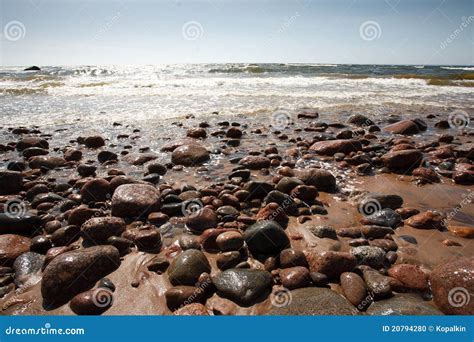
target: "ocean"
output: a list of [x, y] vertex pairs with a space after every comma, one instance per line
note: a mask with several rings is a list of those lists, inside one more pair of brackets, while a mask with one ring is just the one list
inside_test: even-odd
[[295, 110], [302, 107], [327, 108], [343, 105], [423, 105], [456, 108], [474, 108], [474, 66], [421, 66], [308, 64], [190, 64], [185, 65], [121, 66], [83, 66], [43, 67], [41, 72], [23, 71], [24, 67], [0, 67], [0, 125], [30, 125], [53, 126], [77, 122], [98, 123], [105, 119], [131, 122], [178, 118], [191, 114], [197, 117], [217, 112], [223, 115], [243, 114], [247, 115], [280, 110]]

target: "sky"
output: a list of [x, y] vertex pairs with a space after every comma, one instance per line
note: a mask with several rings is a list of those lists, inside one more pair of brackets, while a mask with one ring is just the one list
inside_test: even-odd
[[226, 0], [154, 0], [0, 0], [0, 62], [1, 66], [56, 65], [130, 65], [176, 63], [221, 63], [232, 62], [255, 63], [338, 63], [357, 64], [474, 65], [474, 0], [238, 0], [234, 1]]

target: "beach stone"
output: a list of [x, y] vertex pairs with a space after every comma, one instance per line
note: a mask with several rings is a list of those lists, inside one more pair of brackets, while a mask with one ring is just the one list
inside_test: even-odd
[[243, 158], [242, 158], [239, 163], [239, 164], [248, 169], [253, 170], [257, 170], [270, 167], [270, 159], [266, 157], [260, 156], [248, 156]]
[[367, 225], [361, 227], [362, 234], [367, 238], [377, 239], [378, 238], [382, 238], [386, 236], [388, 234], [393, 234], [394, 232], [392, 228], [390, 227], [379, 226], [373, 225]]
[[291, 302], [285, 306], [275, 306], [269, 311], [268, 315], [314, 316], [317, 315], [358, 315], [358, 311], [354, 307], [347, 299], [328, 288], [312, 287], [308, 287], [291, 291]]
[[63, 156], [66, 161], [79, 161], [81, 160], [83, 155], [81, 151], [76, 149], [72, 149], [70, 148], [65, 151], [64, 152]]
[[299, 266], [287, 268], [282, 269], [279, 273], [282, 284], [284, 287], [290, 290], [309, 286], [311, 279], [309, 270], [305, 267]]
[[202, 273], [210, 273], [211, 269], [210, 265], [205, 255], [199, 250], [190, 249], [185, 251], [184, 251], [173, 260], [167, 271], [171, 283], [176, 286], [179, 285], [189, 285], [194, 286]]
[[348, 120], [348, 123], [358, 126], [366, 127], [374, 124], [374, 122], [367, 117], [361, 114], [354, 114], [350, 116]]
[[51, 240], [55, 246], [66, 246], [70, 244], [78, 239], [80, 235], [80, 227], [75, 225], [67, 225], [69, 226], [61, 227], [54, 231], [54, 232], [51, 236]]
[[110, 161], [116, 161], [118, 160], [118, 156], [116, 153], [109, 151], [105, 150], [100, 152], [99, 153], [97, 157], [98, 161], [102, 164], [107, 162]]
[[404, 120], [397, 122], [387, 126], [382, 129], [385, 131], [390, 132], [394, 134], [410, 135], [419, 133], [419, 129], [416, 123], [411, 120]]
[[206, 138], [207, 134], [205, 129], [203, 128], [190, 128], [186, 133], [187, 136], [193, 138], [199, 139], [200, 138]]
[[436, 172], [432, 169], [427, 168], [423, 167], [419, 167], [412, 171], [412, 175], [416, 177], [418, 177], [431, 183], [438, 183], [440, 182], [440, 178]]
[[383, 275], [368, 266], [359, 266], [362, 271], [363, 277], [366, 284], [367, 288], [372, 295], [375, 300], [389, 297], [392, 293], [391, 282], [391, 278]]
[[404, 264], [398, 264], [392, 266], [388, 271], [388, 275], [396, 279], [402, 283], [406, 288], [413, 290], [417, 290], [422, 291], [428, 289], [429, 286], [428, 281], [428, 276], [418, 265]]
[[206, 292], [201, 288], [193, 286], [179, 285], [166, 290], [165, 295], [166, 302], [168, 307], [172, 312], [186, 305], [194, 303], [199, 303], [203, 304], [205, 302], [205, 298]]
[[186, 226], [191, 230], [195, 232], [202, 232], [207, 229], [212, 228], [216, 228], [218, 220], [215, 211], [209, 208], [205, 207], [194, 212], [186, 218]]
[[420, 229], [437, 229], [442, 230], [444, 227], [443, 223], [444, 223], [445, 216], [439, 212], [435, 211], [426, 211], [415, 215], [406, 220], [405, 223], [415, 228]]
[[107, 180], [100, 178], [96, 179], [93, 179], [85, 183], [81, 189], [80, 194], [84, 203], [97, 202], [103, 202], [110, 198], [110, 194], [111, 190], [110, 188], [110, 184]]
[[0, 195], [5, 195], [16, 194], [22, 190], [23, 182], [23, 178], [21, 172], [13, 171], [0, 171]]
[[282, 227], [276, 221], [265, 220], [267, 221], [260, 221], [252, 225], [245, 230], [244, 235], [245, 242], [246, 242], [249, 249], [254, 256], [261, 255], [268, 255], [279, 254], [284, 249], [290, 245], [288, 237]]
[[22, 155], [25, 159], [29, 159], [31, 157], [44, 155], [48, 155], [49, 153], [50, 152], [46, 149], [41, 148], [37, 147], [31, 147], [24, 150], [23, 149]]
[[125, 222], [122, 218], [114, 217], [95, 217], [86, 221], [81, 227], [81, 235], [84, 239], [92, 242], [96, 244], [104, 244], [109, 237], [114, 236], [120, 236], [125, 230], [126, 226]]
[[250, 306], [263, 299], [268, 295], [271, 289], [272, 281], [272, 277], [270, 273], [262, 270], [248, 269], [229, 269], [220, 273], [213, 278], [213, 282], [216, 287], [218, 296], [229, 299], [242, 306]]
[[305, 255], [311, 272], [316, 272], [325, 274], [329, 278], [338, 278], [342, 273], [352, 271], [357, 264], [357, 260], [354, 256], [350, 254], [345, 252], [327, 251], [322, 251], [311, 249], [305, 251]]
[[299, 170], [296, 175], [299, 179], [303, 181], [307, 185], [311, 185], [316, 187], [320, 191], [332, 191], [336, 186], [336, 180], [332, 173], [326, 170], [312, 168], [307, 169]]
[[240, 252], [236, 251], [231, 251], [227, 252], [221, 253], [217, 256], [216, 263], [219, 269], [224, 270], [235, 267], [241, 262], [242, 258]]
[[413, 294], [406, 294], [402, 293], [387, 299], [382, 300], [372, 303], [366, 312], [367, 315], [383, 316], [390, 315], [404, 316], [419, 315], [428, 316], [441, 315], [442, 313], [428, 301], [424, 301], [419, 295]]
[[351, 272], [343, 272], [340, 277], [340, 282], [344, 295], [354, 306], [359, 307], [367, 298], [367, 291], [366, 286], [364, 281], [358, 274]]
[[46, 256], [33, 252], [26, 252], [17, 257], [13, 264], [13, 269], [15, 273], [14, 282], [17, 288], [33, 286], [41, 280], [41, 273], [42, 267]]
[[453, 181], [457, 184], [468, 185], [473, 185], [474, 183], [474, 165], [465, 163], [456, 163], [454, 172], [452, 176]]
[[421, 212], [417, 209], [408, 207], [409, 208], [400, 208], [395, 211], [400, 215], [403, 220], [405, 220], [412, 216], [417, 214]]
[[69, 305], [72, 311], [78, 315], [100, 315], [109, 309], [113, 304], [113, 292], [108, 289], [102, 287], [98, 287], [98, 288], [86, 291], [79, 294], [73, 297]]
[[33, 252], [39, 253], [45, 255], [52, 246], [52, 242], [47, 236], [43, 235], [40, 235], [36, 236], [31, 239], [31, 243], [30, 250]]
[[464, 238], [469, 239], [473, 239], [474, 237], [474, 228], [468, 227], [458, 226], [450, 225], [448, 228], [451, 234]]
[[13, 213], [5, 214], [7, 213], [0, 213], [0, 234], [17, 234], [26, 235], [30, 236], [40, 229], [42, 222], [40, 217], [38, 216], [27, 213], [21, 216], [14, 216]]
[[101, 147], [105, 145], [105, 141], [103, 137], [99, 136], [89, 136], [84, 139], [84, 145], [89, 148], [97, 148]]
[[337, 240], [337, 235], [335, 229], [331, 226], [325, 225], [321, 225], [323, 226], [316, 226], [308, 227], [308, 230], [315, 236], [319, 238], [327, 238]]
[[351, 254], [355, 256], [357, 260], [358, 264], [367, 265], [373, 268], [377, 268], [383, 265], [383, 262], [385, 258], [385, 254], [386, 254], [384, 250], [378, 247], [370, 246], [359, 246], [351, 249]]
[[362, 145], [358, 140], [350, 139], [337, 139], [339, 140], [334, 140], [320, 141], [313, 144], [309, 149], [311, 151], [318, 154], [331, 156], [336, 153], [340, 153], [349, 154], [350, 152], [354, 152], [362, 150]]
[[26, 137], [17, 142], [16, 147], [17, 151], [22, 151], [28, 148], [35, 147], [46, 149], [49, 149], [49, 144], [45, 139], [38, 137]]
[[237, 139], [239, 139], [241, 138], [243, 134], [241, 130], [239, 128], [235, 127], [231, 127], [227, 130], [226, 135], [226, 137]]
[[433, 296], [433, 300], [436, 305], [443, 313], [451, 315], [474, 315], [474, 258], [463, 257], [458, 259], [439, 265], [431, 272], [430, 276], [431, 288]]
[[84, 164], [80, 164], [77, 168], [77, 172], [78, 172], [80, 176], [85, 177], [93, 176], [95, 173], [97, 169], [95, 166], [91, 165]]
[[401, 216], [392, 209], [386, 208], [381, 210], [377, 211], [372, 214], [367, 216], [363, 216], [360, 221], [362, 224], [367, 225], [385, 226], [395, 228], [400, 225], [402, 221]]
[[288, 194], [296, 187], [299, 185], [303, 185], [304, 183], [299, 179], [295, 177], [284, 177], [277, 183], [276, 188], [277, 190], [283, 193]]
[[171, 158], [173, 164], [187, 166], [193, 166], [202, 164], [210, 159], [210, 155], [208, 151], [203, 147], [197, 144], [191, 145], [184, 145], [180, 146], [173, 150]]
[[266, 182], [252, 181], [245, 183], [244, 190], [245, 190], [249, 192], [249, 194], [246, 200], [259, 199], [263, 199], [270, 191], [274, 190], [274, 189], [273, 185]]
[[404, 150], [402, 151], [390, 152], [382, 156], [382, 160], [385, 166], [394, 171], [403, 171], [405, 172], [417, 168], [420, 164], [422, 160], [422, 153], [417, 150]]
[[237, 251], [241, 249], [243, 247], [244, 241], [243, 237], [241, 233], [237, 231], [228, 231], [230, 232], [225, 232], [219, 235], [216, 240], [217, 247], [223, 252], [228, 251]]
[[203, 304], [197, 303], [192, 303], [180, 308], [172, 313], [174, 314], [172, 315], [181, 316], [206, 316], [210, 315], [209, 311], [208, 310]]
[[283, 268], [288, 268], [297, 266], [308, 267], [308, 264], [305, 256], [303, 252], [301, 251], [289, 248], [287, 249], [282, 250], [279, 256], [280, 266]]
[[145, 184], [124, 184], [117, 187], [112, 196], [112, 215], [123, 218], [128, 217], [147, 217], [148, 214], [152, 212], [159, 211], [160, 207], [160, 194], [158, 190], [151, 185]]
[[273, 220], [279, 223], [280, 224], [285, 224], [289, 221], [288, 217], [285, 212], [281, 207], [279, 204], [275, 203], [272, 202], [267, 204], [262, 208], [259, 210], [255, 217], [257, 221], [269, 220]]
[[359, 212], [363, 213], [365, 211], [364, 208], [372, 203], [380, 210], [381, 209], [389, 208], [395, 210], [399, 208], [403, 205], [403, 199], [400, 195], [393, 194], [369, 193], [361, 198], [358, 203]]
[[370, 245], [376, 247], [378, 247], [382, 249], [386, 252], [391, 251], [396, 251], [398, 248], [398, 246], [396, 242], [392, 240], [388, 239], [375, 239], [371, 241], [370, 240]]
[[264, 199], [264, 203], [268, 204], [271, 203], [277, 203], [284, 212], [288, 214], [295, 214], [297, 211], [297, 206], [295, 202], [292, 197], [277, 190], [272, 190], [272, 191], [268, 193], [266, 197]]
[[30, 168], [35, 169], [45, 168], [46, 169], [54, 169], [65, 166], [67, 162], [64, 158], [60, 157], [52, 156], [36, 156], [29, 159], [29, 164]]
[[75, 225], [80, 226], [89, 219], [94, 216], [97, 216], [101, 214], [100, 210], [96, 209], [91, 209], [84, 205], [82, 205], [68, 212], [68, 224], [71, 225]]
[[312, 201], [318, 196], [318, 192], [316, 187], [314, 186], [303, 185], [299, 185], [297, 186], [291, 190], [291, 197], [301, 199], [299, 200], [308, 201]]
[[14, 262], [17, 257], [24, 253], [29, 251], [31, 240], [26, 237], [14, 234], [4, 234], [0, 236], [0, 266], [11, 266]]
[[144, 225], [138, 227], [129, 229], [125, 231], [122, 235], [122, 237], [134, 242], [137, 247], [139, 251], [153, 251], [159, 249], [161, 246], [161, 236], [160, 232], [156, 227], [148, 225]]
[[108, 274], [116, 270], [120, 264], [120, 259], [118, 250], [112, 246], [96, 246], [88, 248], [67, 252], [56, 256], [46, 267], [43, 273], [41, 288], [43, 300], [43, 304], [48, 307], [63, 304], [76, 295], [92, 287], [96, 282]]

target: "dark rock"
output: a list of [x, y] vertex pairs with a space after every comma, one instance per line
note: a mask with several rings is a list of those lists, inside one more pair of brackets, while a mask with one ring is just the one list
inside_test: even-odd
[[309, 270], [306, 267], [298, 266], [282, 269], [279, 273], [282, 284], [284, 287], [290, 290], [309, 286], [311, 279]]
[[115, 191], [112, 197], [112, 215], [119, 217], [131, 217], [135, 218], [142, 217], [147, 217], [148, 214], [155, 211], [159, 211], [160, 207], [160, 193], [156, 188], [150, 185], [142, 184], [125, 184], [119, 186]]
[[382, 129], [385, 131], [390, 132], [394, 134], [410, 135], [419, 133], [419, 129], [416, 123], [410, 120], [403, 120], [390, 125]]
[[398, 171], [403, 171], [405, 172], [417, 168], [420, 164], [422, 160], [422, 153], [417, 150], [401, 150], [403, 151], [390, 152], [384, 155], [382, 159], [386, 167], [387, 167], [391, 170]]
[[204, 289], [193, 286], [177, 286], [169, 289], [164, 293], [165, 297], [168, 308], [172, 311], [174, 311], [189, 304], [196, 303], [204, 303], [206, 293]]
[[98, 287], [98, 288], [81, 293], [77, 295], [71, 300], [70, 305], [71, 310], [78, 315], [100, 315], [109, 309], [113, 304], [113, 293], [108, 289], [102, 287]]
[[191, 230], [195, 232], [202, 232], [207, 229], [211, 228], [215, 228], [217, 225], [217, 216], [215, 212], [211, 208], [204, 207], [194, 212], [186, 218], [186, 226]]
[[99, 136], [92, 136], [84, 138], [84, 142], [85, 146], [89, 148], [97, 148], [101, 147], [105, 145], [105, 141], [103, 137]]
[[313, 226], [308, 228], [309, 231], [314, 235], [319, 238], [327, 238], [337, 240], [337, 235], [335, 229], [331, 226], [324, 225], [322, 226]]
[[199, 165], [209, 160], [210, 158], [209, 152], [203, 147], [197, 144], [192, 145], [183, 145], [173, 150], [171, 158], [172, 158], [172, 163], [177, 165], [190, 166], [194, 166]]
[[248, 169], [255, 170], [257, 170], [270, 167], [270, 159], [266, 157], [260, 156], [248, 156], [240, 160], [239, 164]]
[[311, 168], [307, 169], [299, 170], [296, 176], [301, 180], [307, 185], [311, 185], [316, 187], [320, 191], [332, 191], [336, 186], [336, 180], [334, 176], [329, 171], [320, 169]]
[[0, 234], [7, 234], [9, 233], [14, 234], [18, 234], [31, 236], [40, 229], [41, 225], [41, 218], [35, 215], [27, 214], [20, 216], [14, 216], [12, 212], [7, 214], [5, 213], [0, 213]]
[[81, 227], [81, 235], [84, 239], [92, 242], [96, 244], [101, 244], [105, 243], [108, 238], [112, 236], [119, 236], [122, 234], [126, 227], [125, 221], [123, 219], [116, 217], [96, 217], [90, 219], [84, 223]]
[[282, 227], [276, 221], [260, 221], [248, 227], [244, 234], [244, 238], [250, 251], [251, 251], [254, 256], [279, 254], [284, 248], [288, 247], [290, 243], [288, 237]]
[[370, 225], [385, 226], [395, 228], [400, 225], [402, 221], [401, 216], [392, 209], [388, 208], [377, 211], [372, 214], [361, 218], [361, 223], [365, 225]]
[[75, 225], [69, 225], [69, 226], [58, 228], [51, 236], [51, 240], [55, 246], [66, 246], [77, 240], [80, 236], [80, 227]]
[[97, 168], [95, 166], [91, 165], [84, 164], [80, 164], [77, 168], [78, 173], [83, 177], [87, 177], [92, 176], [95, 174]]
[[28, 148], [32, 147], [36, 147], [45, 149], [49, 149], [49, 145], [47, 141], [45, 139], [38, 137], [25, 137], [18, 142], [16, 146], [16, 149], [20, 152]]
[[118, 159], [118, 157], [116, 153], [109, 151], [104, 150], [104, 151], [99, 152], [98, 157], [98, 161], [102, 164], [111, 161], [117, 161]]
[[189, 249], [178, 255], [172, 262], [167, 272], [168, 272], [170, 282], [174, 285], [190, 285], [194, 286], [202, 273], [210, 273], [211, 268], [205, 255], [200, 251], [192, 249]]
[[351, 249], [351, 254], [355, 256], [357, 260], [358, 264], [367, 265], [373, 268], [377, 268], [383, 265], [384, 259], [386, 254], [384, 250], [378, 247], [370, 246], [358, 246], [360, 247], [355, 247]]
[[279, 256], [280, 265], [282, 268], [286, 268], [298, 266], [308, 267], [308, 264], [305, 256], [303, 252], [298, 250], [290, 249], [285, 249], [283, 250], [282, 250]]
[[0, 171], [0, 195], [5, 195], [16, 194], [22, 190], [23, 182], [23, 178], [21, 172], [11, 171]]
[[97, 202], [103, 202], [109, 199], [111, 194], [110, 193], [111, 191], [109, 182], [104, 179], [101, 178], [97, 179], [93, 179], [85, 183], [81, 189], [80, 193], [81, 193], [82, 200], [84, 203]]

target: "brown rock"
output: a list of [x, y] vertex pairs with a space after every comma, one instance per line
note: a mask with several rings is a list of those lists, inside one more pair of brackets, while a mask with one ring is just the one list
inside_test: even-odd
[[175, 313], [172, 314], [179, 316], [206, 316], [210, 315], [210, 314], [206, 307], [203, 305], [199, 303], [194, 303], [185, 306], [173, 312]]
[[209, 160], [210, 158], [209, 152], [203, 147], [197, 144], [191, 145], [184, 145], [180, 146], [173, 150], [171, 158], [173, 164], [187, 166], [192, 166], [199, 165]]
[[453, 174], [452, 177], [455, 183], [465, 185], [473, 185], [474, 183], [474, 165], [469, 164], [465, 163], [457, 163]]
[[342, 273], [352, 271], [357, 264], [357, 260], [354, 256], [349, 253], [342, 252], [328, 251], [306, 250], [305, 255], [311, 272], [317, 272], [322, 273], [328, 276], [328, 278], [335, 278], [339, 277]]
[[120, 218], [116, 217], [96, 217], [90, 219], [83, 224], [81, 228], [81, 236], [85, 239], [93, 242], [97, 244], [101, 244], [105, 242], [109, 237], [114, 236], [120, 236], [125, 229], [126, 225], [124, 220]]
[[428, 289], [428, 276], [420, 267], [416, 265], [406, 264], [399, 264], [397, 265], [393, 265], [388, 271], [388, 275], [396, 279], [402, 283], [406, 288], [413, 290], [418, 290], [422, 291]]
[[292, 290], [295, 289], [309, 286], [311, 279], [309, 271], [306, 267], [298, 266], [294, 266], [296, 267], [287, 268], [280, 270], [280, 278], [283, 286], [288, 289]]
[[97, 148], [101, 147], [105, 145], [105, 139], [100, 136], [91, 136], [85, 138], [84, 141], [85, 146], [89, 148]]
[[412, 169], [417, 168], [420, 164], [422, 160], [422, 153], [417, 150], [402, 150], [404, 151], [391, 152], [384, 155], [382, 159], [386, 167], [387, 167], [391, 170], [398, 171], [408, 171]]
[[454, 226], [450, 225], [449, 228], [448, 228], [451, 233], [457, 236], [468, 239], [473, 239], [474, 237], [474, 228], [458, 226]]
[[155, 187], [145, 184], [125, 184], [119, 186], [115, 191], [112, 197], [112, 215], [119, 217], [146, 217], [149, 213], [160, 210], [160, 193]]
[[30, 247], [31, 240], [29, 238], [18, 235], [12, 234], [4, 234], [0, 236], [0, 266], [11, 266], [17, 257], [25, 252], [29, 251]]
[[247, 168], [252, 170], [256, 170], [270, 167], [270, 159], [266, 157], [260, 156], [247, 156], [240, 160], [239, 164]]
[[217, 247], [222, 251], [224, 252], [229, 251], [237, 251], [241, 249], [243, 247], [244, 241], [241, 233], [237, 231], [228, 231], [230, 232], [225, 232], [219, 235], [216, 240]]
[[49, 169], [53, 169], [61, 167], [66, 165], [66, 163], [67, 163], [65, 159], [61, 157], [51, 156], [36, 156], [29, 159], [29, 164], [30, 168], [35, 169], [44, 168]]
[[360, 276], [355, 273], [351, 272], [343, 272], [340, 277], [340, 281], [343, 292], [346, 298], [355, 306], [361, 308], [363, 307], [359, 307], [367, 298], [367, 291], [366, 286], [364, 280]]
[[328, 155], [332, 156], [336, 153], [342, 153], [347, 154], [351, 152], [354, 152], [362, 150], [362, 145], [358, 140], [350, 139], [344, 140], [346, 139], [341, 139], [337, 140], [320, 141], [315, 143], [309, 148], [309, 150], [322, 155]]
[[98, 179], [93, 179], [85, 183], [81, 189], [80, 193], [81, 193], [82, 200], [84, 203], [97, 202], [103, 202], [110, 198], [110, 194], [111, 190], [109, 182], [104, 179], [100, 178]]
[[50, 148], [48, 143], [45, 139], [38, 137], [26, 137], [22, 139], [17, 143], [16, 148], [20, 152], [28, 148], [35, 147], [46, 149]]
[[11, 171], [0, 171], [0, 195], [16, 194], [22, 190], [23, 178], [21, 172]]
[[437, 173], [433, 170], [428, 168], [420, 167], [412, 171], [413, 176], [419, 177], [431, 183], [439, 183], [440, 179]]
[[409, 120], [404, 120], [397, 122], [383, 128], [384, 131], [390, 132], [394, 134], [410, 135], [419, 133], [419, 129], [418, 127], [413, 121]]
[[169, 289], [165, 292], [165, 297], [168, 308], [172, 311], [174, 311], [180, 308], [189, 304], [196, 303], [205, 303], [205, 290], [194, 286], [188, 286], [182, 285], [180, 286], [176, 286]]
[[113, 294], [110, 290], [100, 287], [95, 289], [84, 292], [77, 295], [71, 300], [70, 305], [71, 310], [78, 315], [100, 315], [106, 311], [112, 306], [113, 302]]
[[205, 207], [193, 213], [187, 217], [186, 222], [186, 226], [191, 230], [197, 232], [202, 232], [207, 229], [211, 228], [215, 228], [217, 225], [217, 216], [215, 212], [209, 208]]
[[437, 229], [442, 230], [444, 227], [444, 222], [445, 216], [440, 213], [436, 211], [426, 211], [413, 216], [406, 220], [405, 223], [415, 228], [422, 229]]

